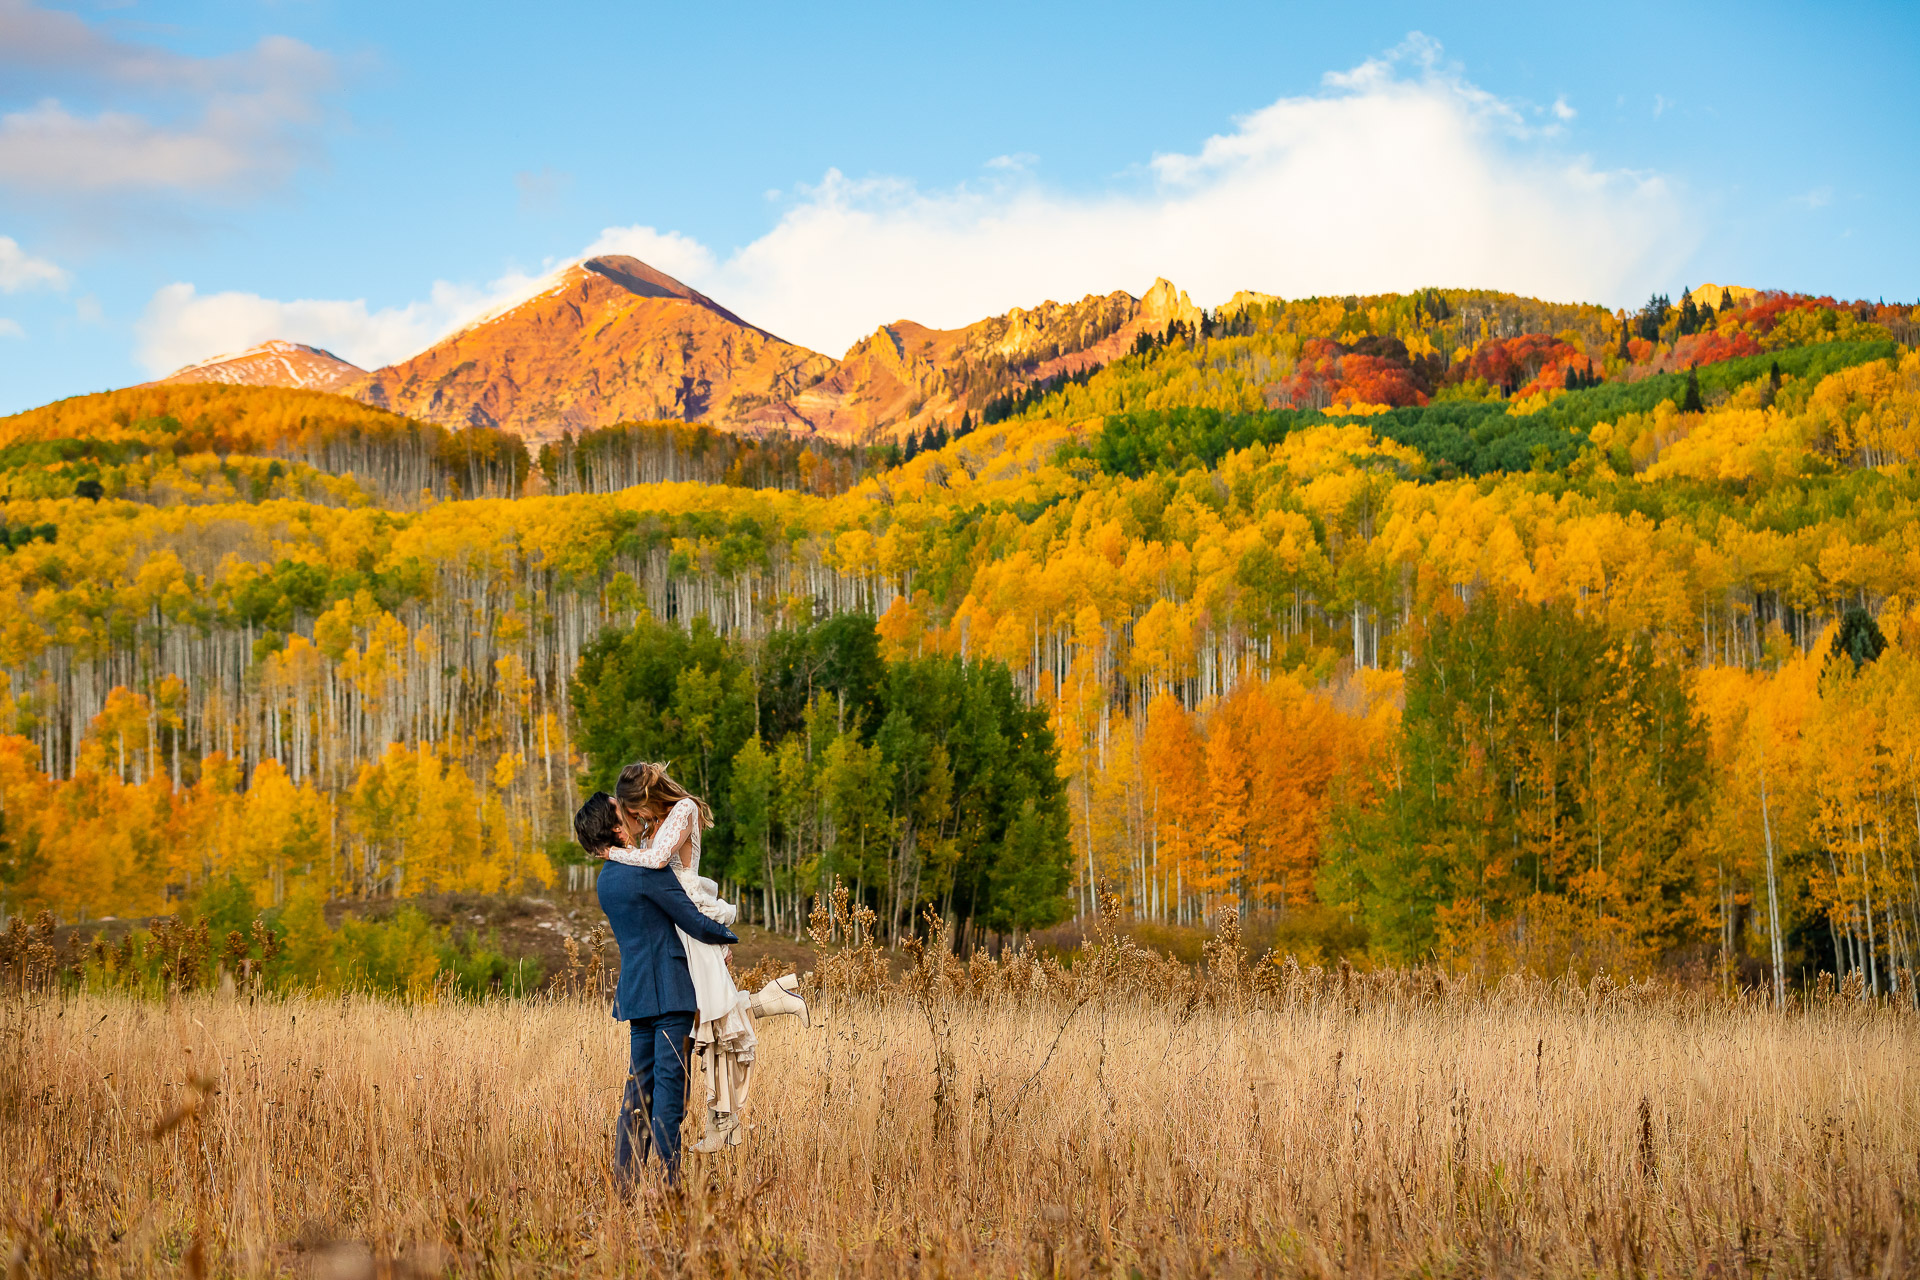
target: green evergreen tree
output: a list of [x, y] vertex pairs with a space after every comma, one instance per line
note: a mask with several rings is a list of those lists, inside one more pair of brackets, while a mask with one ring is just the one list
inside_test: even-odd
[[715, 810], [716, 826], [705, 840], [705, 852], [718, 855], [714, 871], [726, 874], [732, 846], [727, 800], [730, 762], [756, 727], [757, 690], [745, 651], [737, 640], [718, 636], [704, 615], [697, 616], [687, 631], [643, 613], [632, 628], [604, 630], [583, 652], [569, 693], [578, 720], [575, 741], [588, 761], [587, 786], [610, 791], [625, 764], [641, 760], [664, 761], [687, 789], [703, 796]]
[[1844, 655], [1851, 658], [1855, 671], [1865, 664], [1877, 660], [1888, 646], [1885, 637], [1870, 613], [1858, 604], [1849, 606], [1843, 615], [1831, 646], [1830, 654], [1834, 659]]
[[742, 884], [757, 888], [765, 886], [772, 876], [773, 791], [775, 779], [773, 761], [757, 733], [748, 739], [730, 763], [729, 802], [734, 824], [735, 856], [730, 871]]
[[1673, 310], [1669, 300], [1665, 295], [1653, 294], [1639, 313], [1638, 326], [1639, 336], [1646, 341], [1657, 343], [1660, 339], [1660, 331]]
[[1699, 413], [1704, 411], [1698, 379], [1697, 367], [1690, 367], [1684, 397], [1680, 407], [1683, 412]]

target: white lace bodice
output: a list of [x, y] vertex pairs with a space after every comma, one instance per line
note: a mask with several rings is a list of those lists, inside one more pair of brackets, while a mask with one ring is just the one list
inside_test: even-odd
[[[703, 914], [721, 924], [732, 924], [737, 915], [737, 908], [717, 896], [717, 883], [698, 874], [701, 852], [701, 826], [698, 803], [690, 798], [678, 802], [658, 825], [646, 848], [613, 847], [607, 851], [607, 859], [625, 864], [657, 869], [671, 866], [689, 897]], [[683, 867], [672, 861], [672, 850], [685, 838], [688, 847], [687, 865]]]
[[679, 801], [657, 825], [645, 848], [617, 848], [609, 850], [607, 856], [612, 860], [627, 864], [658, 869], [667, 866], [672, 859], [672, 850], [685, 838], [688, 843], [687, 870], [697, 875], [701, 856], [701, 827], [698, 803], [690, 798]]
[[665, 851], [668, 858], [684, 837], [687, 843], [686, 870], [698, 876], [702, 852], [701, 839], [702, 824], [699, 803], [689, 798], [677, 802], [658, 826], [651, 845]]

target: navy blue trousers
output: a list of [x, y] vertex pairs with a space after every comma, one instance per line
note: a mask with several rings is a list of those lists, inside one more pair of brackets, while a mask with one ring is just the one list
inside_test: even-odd
[[633, 1182], [636, 1161], [645, 1162], [650, 1144], [660, 1154], [670, 1186], [678, 1183], [681, 1125], [684, 1118], [689, 1066], [690, 1040], [696, 1015], [691, 1011], [666, 1013], [630, 1022], [631, 1044], [630, 1068], [617, 1121], [615, 1153], [616, 1176], [623, 1185]]

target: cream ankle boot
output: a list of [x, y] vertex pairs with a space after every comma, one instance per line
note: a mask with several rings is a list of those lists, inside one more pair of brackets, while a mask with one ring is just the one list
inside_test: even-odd
[[770, 981], [750, 998], [750, 1008], [755, 1019], [791, 1014], [798, 1016], [804, 1027], [810, 1025], [810, 1014], [806, 1002], [798, 995], [799, 979], [795, 974], [790, 973]]
[[739, 1112], [720, 1112], [708, 1107], [706, 1111], [703, 1137], [693, 1145], [693, 1150], [702, 1153], [714, 1153], [731, 1146], [738, 1146], [741, 1141]]

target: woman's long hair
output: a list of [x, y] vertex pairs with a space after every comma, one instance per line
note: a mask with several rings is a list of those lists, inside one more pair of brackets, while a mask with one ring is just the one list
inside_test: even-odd
[[650, 826], [660, 820], [681, 799], [694, 799], [697, 805], [702, 829], [713, 826], [713, 812], [703, 799], [694, 796], [669, 776], [665, 763], [637, 762], [623, 768], [616, 785], [615, 794], [622, 810], [632, 817], [648, 819]]

